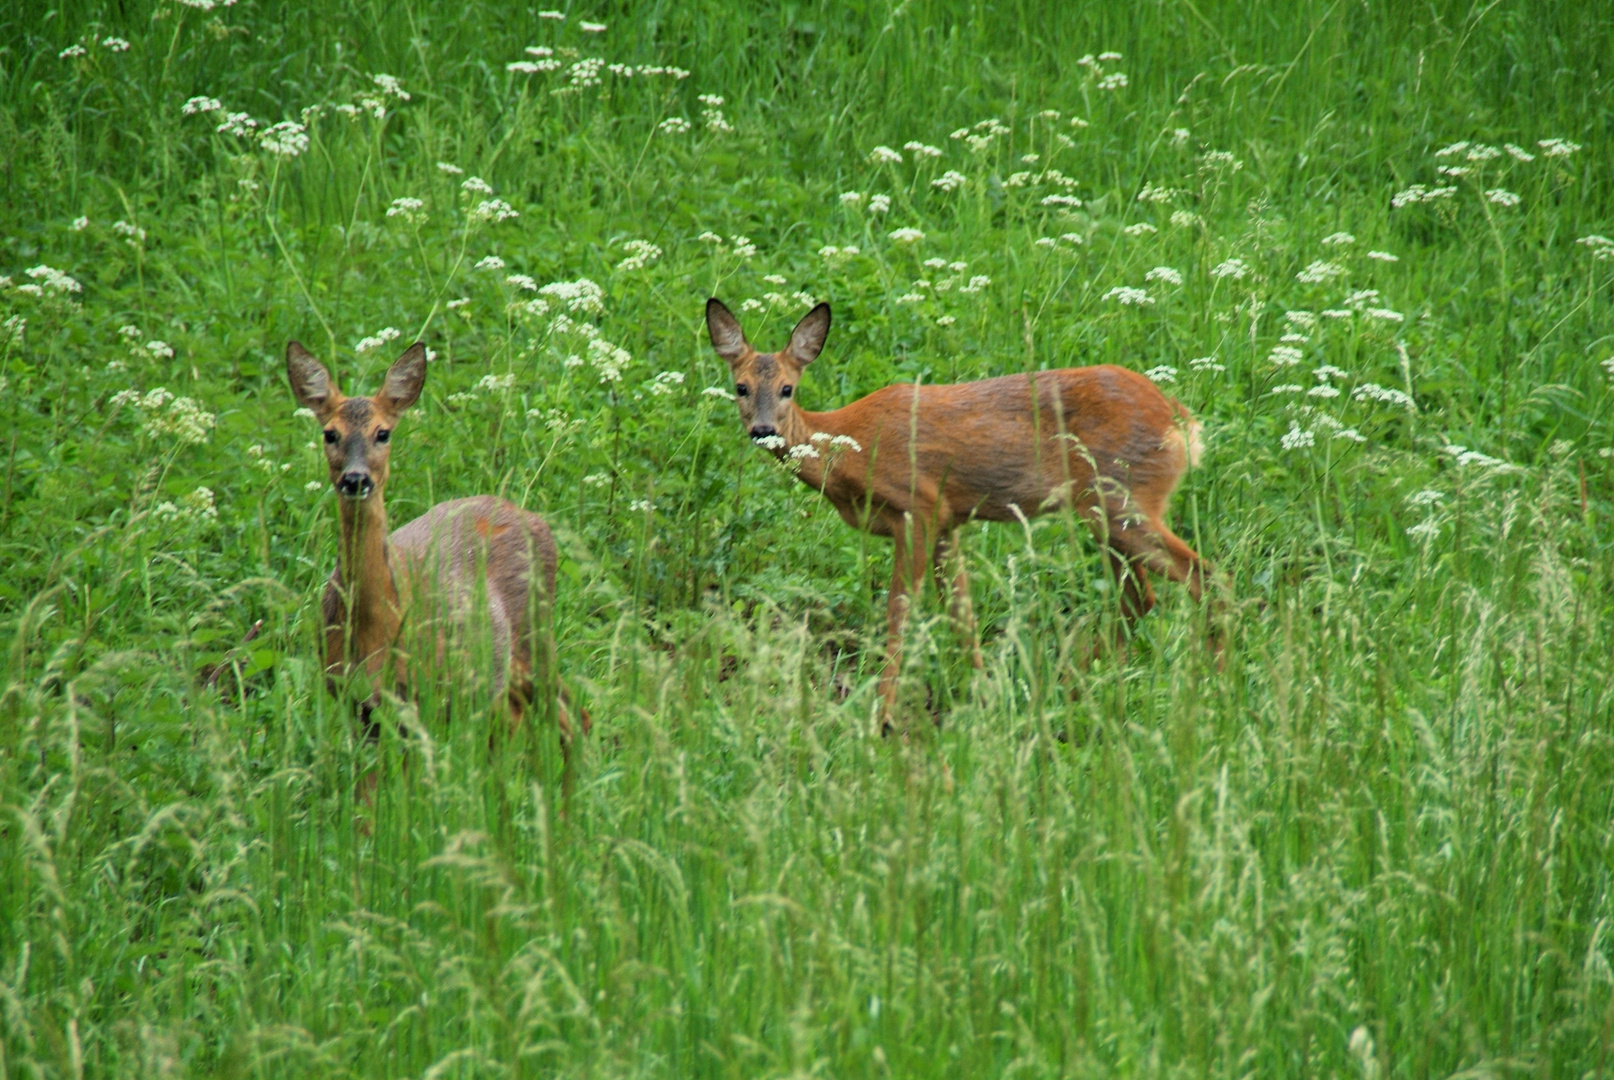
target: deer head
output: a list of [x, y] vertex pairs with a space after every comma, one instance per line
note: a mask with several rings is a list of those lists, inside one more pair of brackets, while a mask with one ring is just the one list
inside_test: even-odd
[[325, 453], [332, 485], [343, 499], [364, 500], [381, 491], [388, 477], [390, 437], [400, 415], [418, 399], [425, 380], [427, 365], [424, 345], [418, 342], [409, 347], [389, 369], [378, 392], [373, 397], [344, 397], [326, 368], [297, 342], [290, 342], [287, 353], [287, 376], [298, 402], [313, 411], [323, 430]]
[[782, 414], [795, 407], [794, 394], [803, 369], [817, 357], [825, 344], [831, 321], [831, 312], [828, 303], [819, 303], [795, 326], [787, 347], [775, 353], [759, 353], [749, 344], [737, 319], [720, 300], [708, 299], [706, 313], [708, 331], [715, 350], [729, 365], [734, 381], [737, 406], [748, 434], [754, 441], [779, 435]]

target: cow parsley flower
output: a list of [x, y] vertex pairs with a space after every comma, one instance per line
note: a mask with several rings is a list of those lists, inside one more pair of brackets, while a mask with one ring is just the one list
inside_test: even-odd
[[1145, 281], [1162, 281], [1172, 285], [1180, 286], [1183, 282], [1182, 274], [1174, 268], [1163, 266], [1158, 266], [1145, 273]]
[[606, 31], [608, 25], [601, 23], [579, 21], [578, 27], [582, 32], [589, 33], [602, 33]]
[[373, 74], [371, 77], [373, 82], [382, 94], [394, 97], [400, 100], [410, 100], [411, 95], [402, 87], [400, 82], [396, 77], [385, 74]]
[[1383, 387], [1375, 383], [1364, 383], [1355, 388], [1352, 394], [1353, 401], [1361, 402], [1374, 401], [1399, 407], [1403, 407], [1411, 411], [1416, 411], [1415, 403], [1410, 396], [1399, 390]]
[[1396, 311], [1387, 308], [1369, 307], [1364, 310], [1363, 315], [1368, 318], [1386, 322], [1399, 323], [1404, 321], [1404, 315]]
[[666, 134], [677, 135], [686, 133], [692, 129], [691, 122], [681, 117], [675, 116], [669, 116], [661, 121], [658, 125], [658, 130]]
[[1079, 198], [1071, 195], [1055, 193], [1044, 196], [1040, 201], [1041, 206], [1060, 206], [1070, 208], [1078, 208], [1083, 206], [1083, 201]]
[[892, 164], [901, 163], [903, 159], [899, 152], [887, 146], [877, 145], [868, 153], [868, 160], [873, 164]]
[[1354, 244], [1356, 239], [1353, 234], [1341, 231], [1333, 233], [1323, 238], [1320, 242], [1324, 245], [1330, 246], [1347, 245]]
[[1283, 449], [1290, 451], [1315, 446], [1315, 433], [1311, 430], [1302, 430], [1297, 421], [1292, 420], [1290, 430], [1280, 440]]
[[742, 235], [735, 235], [730, 238], [733, 246], [732, 252], [738, 259], [749, 260], [757, 254], [757, 247], [749, 238]]
[[1197, 371], [1211, 371], [1220, 372], [1225, 370], [1225, 366], [1217, 362], [1214, 356], [1191, 358], [1188, 362], [1191, 369]]
[[1126, 227], [1122, 230], [1125, 234], [1134, 237], [1138, 237], [1158, 233], [1158, 228], [1148, 222], [1140, 222]]
[[538, 287], [536, 281], [531, 276], [517, 273], [506, 276], [506, 283], [527, 291], [536, 291]]
[[966, 179], [962, 174], [954, 170], [948, 170], [940, 176], [931, 181], [932, 186], [944, 191], [951, 192], [964, 186]]
[[1545, 157], [1563, 157], [1571, 155], [1581, 150], [1581, 145], [1561, 138], [1550, 138], [1537, 141]]
[[494, 190], [491, 185], [479, 177], [473, 175], [464, 180], [460, 186], [465, 192], [475, 195], [492, 195]]
[[888, 194], [876, 194], [871, 197], [869, 201], [869, 211], [873, 214], [883, 214], [889, 211], [891, 204], [891, 200]]
[[916, 141], [909, 141], [904, 145], [904, 149], [910, 151], [917, 157], [923, 157], [938, 158], [943, 156], [943, 151], [939, 148]]
[[1170, 216], [1170, 223], [1175, 227], [1184, 228], [1193, 227], [1203, 224], [1203, 218], [1193, 211], [1183, 210], [1175, 210]]
[[1535, 155], [1512, 143], [1506, 143], [1503, 148], [1508, 154], [1518, 161], [1525, 163], [1531, 162], [1535, 160]]
[[1293, 346], [1279, 345], [1271, 349], [1268, 359], [1277, 366], [1284, 367], [1298, 365], [1302, 360], [1304, 355], [1302, 350]]
[[898, 243], [909, 244], [916, 243], [924, 239], [925, 234], [917, 228], [903, 227], [892, 231], [888, 234], [891, 239]]
[[491, 254], [484, 257], [474, 265], [474, 269], [481, 270], [496, 270], [503, 269], [506, 265], [503, 259], [496, 255]]
[[361, 353], [367, 352], [381, 347], [391, 341], [398, 339], [401, 335], [400, 331], [390, 326], [382, 329], [374, 335], [362, 338], [355, 346], [355, 351]]
[[1494, 188], [1486, 191], [1486, 198], [1492, 203], [1506, 207], [1518, 206], [1522, 198], [1517, 194], [1502, 188]]
[[643, 268], [660, 259], [662, 255], [662, 248], [641, 238], [624, 242], [623, 247], [628, 256], [616, 265], [619, 270], [635, 271]]
[[604, 310], [603, 301], [603, 291], [599, 285], [586, 278], [581, 278], [575, 281], [559, 281], [546, 284], [537, 291], [542, 295], [548, 296], [565, 305], [568, 311], [589, 314], [602, 314]]
[[76, 43], [61, 50], [58, 54], [59, 59], [71, 59], [85, 55], [87, 51], [81, 44]]
[[60, 294], [82, 293], [82, 283], [64, 272], [43, 264], [26, 269], [27, 276], [39, 283], [40, 290]]
[[411, 224], [426, 220], [426, 215], [423, 211], [424, 203], [422, 199], [411, 197], [400, 197], [394, 199], [386, 212], [386, 217], [400, 217]]
[[436, 168], [443, 173], [450, 175], [463, 175], [464, 171], [461, 167], [449, 162], [440, 161], [436, 163]]
[[213, 112], [221, 112], [225, 111], [223, 106], [219, 99], [206, 96], [196, 96], [187, 100], [182, 107], [182, 114], [187, 116]]
[[1099, 90], [1112, 91], [1125, 88], [1128, 84], [1128, 78], [1125, 73], [1116, 72], [1104, 76], [1099, 79], [1096, 85]]
[[1322, 261], [1311, 262], [1305, 269], [1296, 274], [1296, 280], [1305, 283], [1323, 283], [1344, 275], [1345, 269], [1337, 263]]
[[838, 197], [838, 201], [844, 206], [850, 206], [854, 207], [860, 205], [865, 196], [862, 192], [854, 191], [842, 192]]
[[1399, 261], [1398, 256], [1385, 251], [1375, 250], [1371, 250], [1366, 253], [1366, 257], [1374, 260], [1391, 263]]
[[1103, 300], [1114, 300], [1125, 306], [1140, 306], [1154, 304], [1154, 299], [1150, 297], [1146, 290], [1127, 286], [1116, 286], [1104, 293]]
[[514, 210], [506, 201], [498, 199], [481, 201], [471, 212], [472, 216], [478, 220], [497, 223], [520, 216], [518, 211]]
[[1177, 369], [1169, 366], [1162, 365], [1150, 369], [1145, 372], [1146, 377], [1157, 384], [1172, 383], [1176, 381]]

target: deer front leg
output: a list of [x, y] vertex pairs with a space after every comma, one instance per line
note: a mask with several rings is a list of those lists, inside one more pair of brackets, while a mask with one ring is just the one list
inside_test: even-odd
[[962, 647], [968, 651], [972, 666], [978, 670], [984, 666], [969, 589], [966, 564], [962, 550], [957, 541], [957, 530], [948, 530], [940, 535], [936, 541], [932, 563], [939, 591], [948, 598], [948, 610]]
[[923, 581], [930, 544], [922, 521], [909, 512], [892, 522], [891, 533], [894, 545], [893, 573], [888, 602], [888, 636], [885, 665], [880, 679], [879, 692], [884, 708], [882, 729], [889, 729], [895, 716], [905, 630], [914, 597]]

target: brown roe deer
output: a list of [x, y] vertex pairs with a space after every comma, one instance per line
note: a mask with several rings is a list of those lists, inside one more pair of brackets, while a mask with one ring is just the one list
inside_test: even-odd
[[[330, 480], [338, 495], [342, 530], [339, 562], [323, 593], [324, 661], [328, 684], [334, 695], [340, 679], [363, 670], [376, 688], [361, 708], [367, 726], [387, 673], [398, 688], [408, 690], [410, 659], [399, 640], [406, 620], [417, 641], [435, 649], [439, 663], [452, 642], [468, 645], [467, 632], [490, 633], [493, 647], [492, 687], [508, 701], [512, 727], [535, 700], [532, 650], [538, 649], [543, 686], [554, 678], [555, 650], [549, 617], [558, 555], [545, 519], [498, 497], [483, 495], [442, 502], [389, 534], [383, 493], [389, 476], [391, 437], [400, 417], [420, 396], [428, 370], [424, 346], [416, 342], [388, 369], [379, 392], [371, 397], [344, 397], [326, 368], [296, 341], [287, 350], [287, 375], [297, 400], [314, 413], [322, 429]], [[554, 705], [566, 761], [570, 763], [571, 726], [563, 691], [538, 703], [545, 710]], [[481, 582], [485, 581], [485, 610], [479, 602]], [[585, 734], [589, 725], [585, 711], [580, 716]]]
[[1148, 570], [1185, 583], [1196, 601], [1201, 598], [1208, 565], [1163, 523], [1169, 497], [1186, 469], [1201, 453], [1200, 423], [1143, 375], [1111, 364], [1013, 375], [954, 385], [900, 384], [886, 387], [837, 410], [811, 413], [798, 407], [795, 394], [802, 372], [822, 351], [831, 323], [830, 307], [819, 303], [796, 326], [785, 350], [758, 354], [729, 310], [716, 298], [707, 300], [707, 326], [715, 351], [730, 365], [739, 412], [751, 438], [769, 445], [778, 458], [799, 461], [799, 479], [824, 494], [848, 524], [894, 541], [894, 569], [888, 604], [888, 645], [879, 691], [888, 715], [895, 706], [905, 621], [929, 560], [976, 667], [982, 666], [964, 568], [954, 534], [966, 522], [1024, 520], [1057, 507], [1072, 506], [1088, 522], [1106, 553], [1121, 593], [1121, 612], [1128, 628], [1155, 604]]

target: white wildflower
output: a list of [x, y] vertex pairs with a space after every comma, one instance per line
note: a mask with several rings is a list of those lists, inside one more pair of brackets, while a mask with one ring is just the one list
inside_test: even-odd
[[786, 445], [786, 441], [783, 437], [774, 435], [758, 438], [753, 440], [757, 445], [769, 450], [778, 450], [783, 449]]
[[82, 45], [76, 43], [65, 48], [58, 53], [59, 59], [70, 59], [85, 55], [87, 51]]
[[1397, 389], [1383, 387], [1375, 383], [1364, 383], [1356, 388], [1352, 394], [1353, 400], [1360, 402], [1373, 401], [1406, 408], [1410, 411], [1416, 411], [1415, 403], [1409, 395]]
[[1304, 355], [1302, 350], [1293, 346], [1279, 345], [1271, 349], [1268, 359], [1277, 366], [1284, 367], [1298, 365], [1302, 360]]
[[1192, 211], [1184, 210], [1176, 210], [1170, 216], [1170, 222], [1174, 227], [1185, 228], [1194, 227], [1202, 224], [1203, 220], [1200, 215]]
[[1177, 369], [1169, 366], [1161, 365], [1145, 371], [1145, 376], [1155, 383], [1172, 383], [1176, 381]]
[[1153, 304], [1154, 300], [1145, 290], [1137, 288], [1124, 286], [1117, 286], [1104, 293], [1103, 300], [1114, 300], [1126, 306], [1139, 306]]
[[471, 210], [471, 215], [478, 220], [497, 223], [520, 216], [518, 211], [514, 210], [506, 201], [498, 199], [483, 200]]
[[943, 151], [939, 148], [916, 141], [909, 141], [904, 145], [904, 149], [910, 151], [917, 157], [923, 157], [938, 158], [943, 156]]
[[607, 25], [602, 23], [588, 22], [580, 21], [577, 28], [586, 33], [601, 33], [607, 30]]
[[730, 401], [735, 400], [735, 395], [726, 388], [713, 386], [702, 390], [703, 395], [719, 398]]
[[398, 339], [401, 335], [400, 331], [393, 327], [388, 326], [380, 330], [374, 335], [362, 338], [355, 346], [355, 351], [361, 353], [377, 349], [391, 341]]
[[1501, 188], [1494, 188], [1486, 191], [1486, 198], [1492, 203], [1506, 207], [1513, 207], [1519, 205], [1521, 198], [1518, 194]]
[[704, 231], [696, 237], [698, 242], [720, 246], [724, 243], [723, 239], [720, 235], [710, 231]]
[[528, 291], [536, 291], [538, 287], [536, 282], [531, 276], [517, 273], [506, 276], [506, 283]]
[[691, 130], [692, 124], [686, 119], [676, 116], [670, 116], [659, 122], [658, 129], [664, 133], [675, 135], [684, 134]]
[[1398, 256], [1385, 251], [1375, 250], [1371, 250], [1366, 253], [1367, 258], [1391, 263], [1399, 261]]
[[1352, 441], [1358, 443], [1366, 443], [1367, 439], [1355, 428], [1342, 428], [1331, 437], [1336, 441], [1342, 439]]
[[161, 340], [153, 340], [146, 343], [145, 348], [148, 353], [155, 357], [170, 359], [175, 355], [174, 349], [166, 342]]
[[1563, 157], [1571, 155], [1581, 149], [1581, 145], [1561, 138], [1551, 138], [1543, 140], [1539, 140], [1537, 145], [1541, 148], [1543, 155], [1550, 158], [1555, 157]]
[[855, 206], [860, 205], [865, 196], [862, 192], [854, 191], [842, 192], [838, 197], [838, 201], [844, 206]]
[[1163, 266], [1158, 266], [1145, 273], [1145, 281], [1162, 281], [1172, 285], [1180, 286], [1183, 282], [1182, 274], [1174, 268]]
[[82, 283], [64, 272], [43, 264], [26, 269], [26, 275], [41, 284], [37, 287], [45, 291], [66, 294], [82, 292]]
[[1052, 237], [1042, 237], [1035, 240], [1034, 243], [1037, 246], [1052, 248], [1057, 246], [1057, 240]]
[[1141, 222], [1125, 227], [1122, 231], [1129, 236], [1138, 237], [1157, 233], [1158, 229], [1152, 224], [1145, 222]]
[[955, 316], [949, 314], [940, 316], [936, 320], [937, 326], [947, 327], [952, 325], [957, 321]]
[[1296, 280], [1305, 283], [1323, 283], [1344, 275], [1345, 269], [1338, 264], [1319, 260], [1311, 263], [1304, 269], [1296, 274]]
[[924, 239], [924, 233], [916, 228], [904, 227], [892, 231], [888, 234], [891, 239], [898, 243], [909, 244], [916, 243]]
[[730, 237], [732, 245], [732, 252], [738, 259], [749, 260], [757, 254], [757, 247], [749, 238], [742, 235], [735, 235]]
[[[1083, 206], [1082, 199], [1071, 195], [1054, 193], [1044, 196], [1040, 201], [1041, 205], [1048, 206], [1060, 206], [1070, 208], [1078, 208]], [[1149, 228], [1154, 231], [1152, 227]]]
[[238, 137], [248, 137], [258, 126], [258, 122], [245, 112], [227, 112], [224, 119], [216, 128], [217, 132]]
[[400, 100], [410, 100], [411, 95], [403, 89], [400, 82], [396, 77], [385, 74], [372, 74], [371, 79], [382, 94], [394, 97]]
[[304, 486], [304, 490], [310, 492], [317, 492], [322, 491], [325, 485], [321, 482], [317, 480], [310, 480]]
[[1190, 368], [1196, 371], [1214, 371], [1219, 372], [1225, 370], [1225, 366], [1217, 362], [1214, 356], [1195, 357], [1188, 361]]
[[401, 217], [408, 223], [412, 224], [424, 221], [427, 216], [423, 211], [424, 203], [422, 199], [411, 197], [400, 197], [394, 199], [386, 212], [386, 217]]
[[889, 195], [883, 194], [872, 195], [869, 201], [869, 212], [875, 214], [883, 214], [889, 211], [891, 204], [891, 200]]
[[603, 301], [603, 291], [599, 285], [588, 279], [582, 278], [575, 281], [559, 281], [546, 284], [538, 290], [541, 295], [548, 296], [565, 305], [568, 311], [589, 314], [602, 314], [604, 310]]
[[1349, 373], [1333, 365], [1326, 364], [1314, 369], [1313, 374], [1321, 381], [1327, 381], [1331, 378], [1345, 378], [1349, 377]]
[[940, 176], [931, 181], [932, 186], [942, 190], [951, 192], [964, 186], [966, 179], [962, 174], [954, 170], [948, 170]]
[[449, 175], [463, 175], [464, 171], [462, 168], [452, 163], [440, 161], [436, 163], [436, 169]]
[[1137, 202], [1156, 203], [1168, 201], [1175, 197], [1178, 193], [1173, 189], [1166, 187], [1157, 187], [1146, 183], [1136, 196]]
[[1325, 399], [1338, 397], [1340, 393], [1339, 389], [1329, 384], [1320, 384], [1307, 391], [1308, 396], [1316, 397]]
[[182, 107], [182, 114], [186, 116], [212, 112], [223, 112], [224, 108], [219, 99], [206, 96], [196, 96], [187, 100]]
[[1071, 245], [1081, 245], [1085, 243], [1085, 239], [1079, 233], [1062, 233], [1059, 239]]
[[624, 242], [623, 247], [627, 256], [617, 264], [617, 269], [631, 271], [639, 270], [662, 258], [662, 248], [641, 238]]
[[1506, 143], [1503, 148], [1507, 153], [1518, 161], [1526, 163], [1531, 162], [1535, 159], [1535, 155], [1512, 143]]
[[1335, 232], [1323, 238], [1320, 243], [1328, 246], [1347, 245], [1354, 244], [1356, 238], [1351, 234], [1347, 232]]
[[1124, 88], [1128, 85], [1128, 78], [1125, 73], [1116, 72], [1104, 76], [1099, 79], [1096, 85], [1099, 90], [1112, 91]]
[[1362, 312], [1366, 318], [1388, 322], [1399, 323], [1404, 321], [1404, 315], [1391, 309], [1371, 307]]
[[1284, 450], [1294, 450], [1315, 446], [1315, 433], [1310, 430], [1302, 430], [1297, 421], [1292, 420], [1290, 430], [1281, 439], [1281, 444]]
[[481, 178], [473, 175], [464, 180], [460, 186], [466, 192], [475, 195], [492, 195], [494, 190], [490, 184]]
[[990, 286], [991, 280], [988, 276], [982, 275], [971, 276], [967, 284], [961, 285], [959, 291], [965, 293], [977, 293]]
[[503, 269], [506, 264], [502, 258], [494, 254], [491, 254], [484, 257], [474, 265], [474, 269], [481, 270], [496, 270]]

